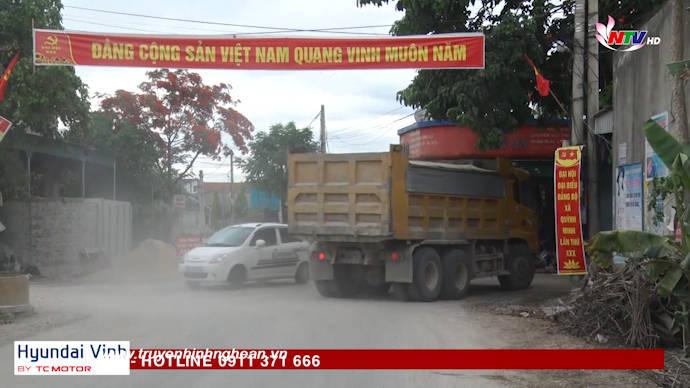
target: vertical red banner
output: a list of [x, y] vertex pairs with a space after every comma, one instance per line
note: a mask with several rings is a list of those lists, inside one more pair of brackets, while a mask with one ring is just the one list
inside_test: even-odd
[[587, 270], [583, 243], [580, 204], [581, 185], [580, 180], [581, 146], [568, 147], [558, 148], [555, 153], [554, 180], [555, 221], [557, 254], [557, 266], [559, 275], [579, 275], [586, 274]]

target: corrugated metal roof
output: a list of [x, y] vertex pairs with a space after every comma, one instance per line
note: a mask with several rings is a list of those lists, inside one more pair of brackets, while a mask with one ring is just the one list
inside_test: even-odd
[[613, 132], [613, 109], [608, 109], [599, 112], [595, 115], [594, 122], [594, 130], [595, 134], [600, 135], [605, 134], [609, 134]]

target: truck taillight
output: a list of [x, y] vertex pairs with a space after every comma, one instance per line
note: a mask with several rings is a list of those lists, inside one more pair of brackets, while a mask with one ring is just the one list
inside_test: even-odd
[[400, 256], [397, 251], [396, 253], [395, 251], [393, 252], [392, 252], [390, 256], [392, 261], [396, 261], [400, 259]]
[[314, 251], [312, 254], [312, 258], [315, 260], [323, 261], [326, 260], [327, 256], [325, 252], [321, 251]]

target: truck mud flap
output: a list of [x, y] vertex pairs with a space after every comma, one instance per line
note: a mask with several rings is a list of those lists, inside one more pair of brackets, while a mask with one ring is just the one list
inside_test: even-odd
[[402, 254], [399, 260], [395, 261], [388, 259], [385, 262], [385, 281], [395, 283], [411, 283], [413, 280], [413, 270], [411, 252], [411, 248], [406, 254]]

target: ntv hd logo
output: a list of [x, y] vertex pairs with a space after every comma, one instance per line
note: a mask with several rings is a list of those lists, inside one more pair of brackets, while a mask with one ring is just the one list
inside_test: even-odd
[[[613, 18], [609, 15], [607, 25], [600, 23], [596, 23], [596, 32], [595, 36], [601, 45], [613, 51], [635, 51], [647, 45], [656, 45], [660, 44], [660, 37], [656, 36], [648, 36], [648, 31], [638, 30], [613, 30], [615, 22]], [[628, 46], [624, 47], [614, 47], [616, 46]]]

